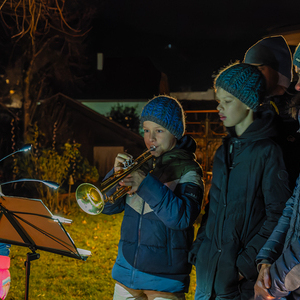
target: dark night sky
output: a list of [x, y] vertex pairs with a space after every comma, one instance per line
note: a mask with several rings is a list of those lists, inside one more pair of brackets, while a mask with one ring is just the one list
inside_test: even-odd
[[259, 39], [288, 26], [297, 26], [300, 30], [300, 1], [257, 0], [235, 1], [200, 1], [158, 0], [146, 1], [134, 0], [128, 1], [110, 0], [102, 3], [91, 35], [95, 49], [104, 53], [104, 68], [102, 72], [98, 72], [97, 80], [102, 83], [92, 92], [101, 97], [150, 97], [157, 93], [161, 71], [167, 74], [171, 91], [179, 91], [188, 89], [202, 91], [212, 87], [212, 75], [217, 72], [219, 68], [238, 59], [242, 60], [246, 50]]
[[[213, 80], [212, 75], [217, 73], [220, 68], [236, 60], [242, 60], [246, 50], [262, 37], [273, 34], [292, 27], [300, 30], [300, 1], [296, 0], [185, 0], [87, 0], [97, 5], [98, 10], [92, 29], [87, 38], [91, 50], [90, 54], [94, 69], [94, 76], [88, 80], [88, 84], [81, 95], [70, 92], [70, 96], [77, 98], [148, 98], [159, 93], [159, 84], [162, 71], [167, 75], [171, 92], [191, 90], [196, 91], [205, 91], [211, 87]], [[96, 71], [96, 52], [102, 52], [104, 56], [103, 71]]]

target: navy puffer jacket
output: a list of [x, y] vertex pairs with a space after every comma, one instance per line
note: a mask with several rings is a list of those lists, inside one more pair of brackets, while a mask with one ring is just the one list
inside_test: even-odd
[[175, 148], [159, 157], [146, 162], [143, 170], [148, 174], [141, 184], [137, 192], [132, 197], [127, 196], [117, 200], [115, 204], [107, 203], [103, 211], [106, 214], [113, 214], [125, 211], [121, 229], [121, 237], [118, 249], [118, 256], [112, 271], [112, 275], [115, 280], [132, 289], [151, 290], [170, 292], [187, 292], [189, 285], [189, 274], [192, 266], [188, 263], [188, 253], [194, 238], [194, 229], [193, 225], [200, 212], [203, 194], [202, 169], [195, 160], [195, 155], [191, 150], [195, 151], [195, 141], [185, 136]]

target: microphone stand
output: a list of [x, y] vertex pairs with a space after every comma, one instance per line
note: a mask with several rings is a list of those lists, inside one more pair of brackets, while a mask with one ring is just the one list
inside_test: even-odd
[[29, 286], [30, 268], [31, 262], [40, 258], [40, 254], [35, 250], [41, 250], [81, 260], [86, 260], [91, 255], [91, 251], [77, 248], [70, 236], [63, 227], [62, 223], [73, 222], [70, 220], [54, 216], [51, 213], [41, 200], [0, 195], [0, 212], [1, 216], [0, 229], [0, 242], [19, 246], [28, 247], [33, 253], [27, 253], [27, 259], [25, 263], [26, 271], [25, 300], [28, 300], [29, 294]]

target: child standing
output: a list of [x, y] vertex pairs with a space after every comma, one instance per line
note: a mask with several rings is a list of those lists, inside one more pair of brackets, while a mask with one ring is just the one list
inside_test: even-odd
[[214, 160], [212, 184], [209, 195], [209, 207], [205, 223], [200, 227], [197, 237], [190, 254], [190, 261], [196, 265], [197, 285], [194, 299], [251, 299], [254, 295], [254, 281], [258, 275], [255, 262], [255, 257], [268, 238], [276, 224], [279, 217], [289, 196], [288, 182], [280, 148], [270, 137], [275, 134], [272, 121], [274, 116], [272, 112], [257, 112], [263, 98], [265, 89], [265, 79], [257, 67], [242, 63], [233, 65], [220, 72], [215, 81], [216, 94], [219, 101], [218, 108], [220, 117], [229, 134], [223, 139], [223, 143], [217, 151]]
[[[114, 203], [106, 203], [103, 213], [112, 214], [124, 212], [117, 258], [112, 271], [112, 277], [117, 281], [114, 293], [114, 300], [136, 299], [185, 299], [184, 293], [188, 291], [191, 266], [188, 262], [188, 252], [192, 244], [194, 236], [193, 224], [200, 212], [203, 194], [202, 169], [195, 160], [196, 145], [194, 140], [188, 136], [183, 136], [185, 131], [185, 122], [183, 109], [176, 99], [166, 96], [158, 96], [149, 101], [143, 109], [140, 118], [144, 131], [144, 140], [147, 148], [154, 146], [153, 157], [143, 165], [141, 169], [132, 173], [119, 184], [132, 187], [130, 194], [118, 200]], [[115, 161], [114, 172], [119, 171], [125, 160], [130, 157], [127, 153], [119, 153]]]

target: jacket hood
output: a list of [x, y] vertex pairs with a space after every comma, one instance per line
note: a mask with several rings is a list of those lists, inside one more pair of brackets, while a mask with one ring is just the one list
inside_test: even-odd
[[154, 161], [158, 168], [162, 167], [163, 165], [167, 165], [175, 160], [185, 160], [189, 161], [191, 160], [195, 160], [196, 156], [195, 155], [196, 147], [197, 145], [195, 140], [190, 136], [183, 136], [179, 141], [178, 139], [176, 146], [171, 150], [164, 153], [160, 156], [156, 158], [152, 158], [145, 163], [141, 168], [144, 172], [149, 172], [153, 167]]
[[156, 164], [159, 165], [164, 165], [168, 164], [175, 159], [186, 160], [196, 159], [195, 158], [196, 143], [195, 141], [192, 137], [188, 136], [183, 136], [179, 141], [178, 139], [176, 146], [171, 150], [164, 153], [159, 157], [156, 158]]
[[175, 149], [183, 149], [193, 153], [195, 153], [197, 144], [196, 145], [196, 141], [190, 136], [186, 135], [181, 138], [181, 139], [177, 141], [177, 143], [175, 147]]
[[[275, 120], [276, 116], [274, 112], [270, 110], [266, 111], [259, 111], [256, 113], [256, 117], [254, 120], [241, 136], [238, 137], [242, 139], [256, 140], [274, 137], [277, 135]], [[226, 128], [230, 137], [237, 137], [235, 130], [235, 127], [228, 127]]]

